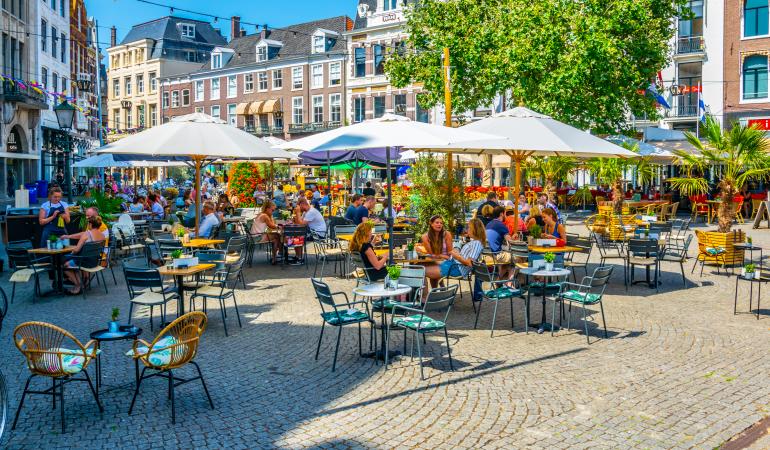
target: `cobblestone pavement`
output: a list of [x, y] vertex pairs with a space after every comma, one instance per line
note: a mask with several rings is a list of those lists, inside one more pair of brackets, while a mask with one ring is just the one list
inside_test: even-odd
[[[217, 409], [210, 410], [200, 385], [193, 382], [177, 389], [177, 424], [172, 426], [164, 381], [156, 378], [144, 382], [133, 416], [127, 414], [131, 391], [113, 390], [101, 394], [106, 411], [100, 415], [86, 385], [70, 384], [66, 389], [68, 434], [59, 434], [58, 413], [45, 398], [29, 398], [16, 431], [7, 431], [0, 448], [354, 448], [714, 448], [765, 416], [770, 408], [770, 361], [766, 353], [770, 343], [770, 299], [758, 319], [747, 313], [746, 286], [740, 286], [739, 315], [732, 314], [736, 278], [705, 271], [703, 278], [689, 273], [692, 263], [686, 265], [688, 285], [683, 289], [678, 265], [665, 262], [661, 293], [640, 284], [624, 291], [621, 266], [617, 267], [604, 305], [610, 338], [604, 340], [596, 325], [602, 318], [595, 309], [588, 320], [593, 342], [587, 346], [580, 317], [573, 316], [574, 329], [560, 331], [554, 336], [524, 332], [522, 302], [516, 302], [513, 331], [507, 305], [499, 310], [496, 335], [490, 338], [491, 307], [482, 311], [479, 330], [473, 330], [473, 314], [467, 293], [450, 315], [450, 340], [457, 371], [450, 371], [442, 338], [428, 338], [425, 381], [421, 381], [418, 361], [403, 356], [386, 369], [358, 356], [358, 342], [354, 328], [344, 329], [337, 372], [331, 373], [334, 333], [326, 333], [318, 362], [313, 357], [320, 328], [319, 309], [309, 282], [313, 269], [272, 267], [261, 261], [245, 273], [249, 288], [237, 292], [244, 324], [239, 330], [232, 309], [228, 310], [230, 337], [224, 336], [220, 315], [213, 309], [198, 358]], [[0, 362], [8, 382], [11, 416], [14, 412], [28, 371], [10, 339], [15, 325], [28, 320], [44, 320], [66, 327], [85, 343], [89, 332], [104, 327], [113, 306], [127, 312], [127, 292], [117, 268], [118, 286], [108, 281], [109, 295], [96, 286], [85, 300], [79, 296], [30, 301], [31, 285], [21, 287], [0, 334]], [[128, 342], [112, 342], [104, 345], [103, 382], [109, 386], [133, 381], [133, 363], [124, 355]], [[144, 339], [152, 338], [146, 313], [139, 312], [135, 322], [144, 329]], [[327, 277], [335, 290], [351, 291], [351, 281]], [[770, 245], [770, 231], [752, 231], [756, 243]], [[0, 284], [10, 293], [7, 271]], [[401, 347], [401, 335], [392, 337], [394, 347]], [[539, 302], [534, 302], [533, 317], [540, 316]]]

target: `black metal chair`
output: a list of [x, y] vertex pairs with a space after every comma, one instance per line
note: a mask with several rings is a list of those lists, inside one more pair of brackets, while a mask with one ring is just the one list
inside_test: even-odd
[[6, 248], [10, 270], [14, 270], [9, 280], [12, 284], [12, 290], [11, 303], [14, 302], [16, 287], [18, 283], [26, 284], [31, 280], [34, 280], [32, 301], [41, 295], [40, 282], [40, 276], [45, 275], [51, 266], [50, 258], [46, 256], [39, 257], [33, 254], [29, 253], [27, 249], [22, 247], [9, 247]]
[[151, 332], [153, 329], [153, 317], [154, 307], [157, 306], [161, 309], [161, 323], [165, 323], [166, 311], [166, 306], [169, 301], [173, 300], [182, 301], [175, 290], [167, 289], [163, 282], [163, 279], [158, 270], [154, 268], [143, 268], [135, 267], [124, 264], [123, 267], [124, 275], [129, 292], [130, 302], [128, 318], [128, 323], [131, 324], [134, 305], [150, 307], [150, 322]]
[[[571, 309], [572, 303], [576, 303], [581, 305], [583, 310], [583, 318], [587, 343], [590, 343], [588, 327], [586, 307], [598, 304], [601, 310], [602, 320], [604, 328], [604, 337], [607, 338], [607, 330], [602, 301], [604, 293], [611, 277], [614, 267], [609, 266], [605, 267], [599, 267], [595, 269], [591, 277], [586, 276], [582, 279], [580, 284], [564, 282], [558, 294], [553, 300], [551, 323], [555, 323], [555, 318], [557, 303], [569, 302], [567, 322], [567, 328], [570, 329]], [[552, 326], [551, 335], [553, 336], [554, 332]]]
[[580, 250], [569, 254], [565, 259], [564, 266], [572, 271], [573, 279], [577, 282], [575, 270], [577, 268], [581, 268], [585, 271], [585, 275], [587, 276], [588, 268], [593, 245], [590, 238], [580, 237], [575, 237], [567, 241], [569, 246], [579, 247]]
[[[326, 324], [338, 328], [333, 361], [332, 372], [336, 371], [336, 364], [343, 326], [358, 324], [359, 355], [362, 355], [361, 323], [368, 322], [370, 326], [370, 350], [376, 346], [375, 322], [369, 311], [368, 302], [364, 300], [350, 302], [347, 295], [343, 292], [332, 292], [327, 284], [311, 277], [311, 282], [314, 288], [316, 296], [321, 307], [322, 326], [318, 341], [315, 359], [318, 360], [324, 331]], [[344, 303], [335, 303], [334, 296], [342, 295], [345, 299]], [[363, 305], [363, 311], [355, 306]]]
[[202, 305], [203, 312], [207, 312], [207, 300], [214, 299], [219, 302], [221, 317], [222, 317], [225, 336], [228, 336], [226, 319], [227, 315], [225, 309], [225, 301], [232, 298], [239, 327], [242, 327], [241, 320], [235, 295], [235, 289], [241, 277], [242, 267], [246, 259], [240, 258], [236, 262], [226, 265], [225, 269], [215, 272], [210, 284], [196, 289], [190, 299], [190, 310], [195, 310], [195, 300], [199, 298], [203, 300]]
[[[308, 226], [285, 225], [284, 229], [282, 246], [283, 248], [283, 256], [282, 261], [284, 265], [288, 264], [288, 251], [297, 247], [301, 247], [303, 249], [302, 258], [298, 263], [305, 265], [307, 264], [307, 246]], [[297, 243], [298, 238], [301, 238], [301, 243]]]
[[[483, 261], [473, 261], [473, 272], [476, 279], [476, 284], [481, 286], [479, 306], [476, 310], [476, 316], [474, 324], [476, 330], [482, 304], [485, 302], [494, 302], [495, 305], [491, 325], [491, 336], [493, 336], [498, 305], [501, 300], [509, 300], [511, 313], [511, 327], [514, 328], [513, 298], [522, 295], [514, 276], [510, 279], [498, 279], [497, 275], [496, 266], [489, 266]], [[528, 328], [528, 318], [525, 312], [525, 327]], [[512, 283], [514, 287], [508, 287], [505, 283]], [[485, 290], [485, 282], [488, 286]]]
[[634, 274], [636, 266], [642, 266], [647, 270], [654, 269], [654, 280], [656, 291], [659, 291], [658, 280], [659, 282], [660, 264], [661, 251], [657, 239], [629, 239], [624, 274], [625, 287], [627, 291], [629, 284], [634, 284]]
[[[74, 270], [76, 275], [80, 278], [81, 290], [84, 299], [88, 288], [95, 278], [99, 284], [99, 276], [101, 276], [101, 282], [107, 295], [108, 291], [107, 286], [104, 276], [104, 271], [105, 267], [101, 264], [104, 247], [102, 242], [86, 242], [81, 248], [78, 254], [69, 256], [75, 267], [67, 266], [65, 269]], [[89, 275], [87, 279], [85, 274]]]
[[687, 281], [684, 269], [684, 264], [689, 257], [688, 252], [693, 238], [693, 234], [689, 234], [682, 245], [670, 246], [672, 245], [667, 245], [662, 257], [662, 261], [667, 261], [679, 263], [684, 287], [687, 287]]

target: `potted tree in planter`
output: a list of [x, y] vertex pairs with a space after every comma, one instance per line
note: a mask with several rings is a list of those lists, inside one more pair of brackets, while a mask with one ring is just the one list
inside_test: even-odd
[[694, 154], [679, 150], [675, 152], [684, 171], [683, 176], [668, 179], [672, 188], [679, 190], [682, 195], [687, 196], [706, 193], [708, 189], [708, 181], [701, 176], [712, 166], [719, 167], [718, 176], [720, 180], [718, 184], [721, 199], [717, 211], [717, 231], [707, 232], [711, 245], [716, 245], [726, 249], [725, 262], [732, 265], [742, 263], [744, 253], [733, 248], [732, 244], [744, 240], [744, 232], [730, 233], [736, 216], [736, 205], [733, 199], [748, 181], [761, 179], [770, 174], [770, 158], [767, 153], [770, 149], [764, 131], [752, 126], [745, 126], [735, 122], [730, 129], [723, 130], [719, 122], [708, 116], [706, 122], [701, 128], [701, 134], [706, 138], [704, 143], [692, 133], [685, 132], [688, 142], [696, 148], [700, 154]]
[[528, 229], [529, 234], [528, 239], [528, 245], [535, 245], [536, 240], [541, 238], [542, 234], [542, 229], [539, 225], [535, 224], [532, 224]]

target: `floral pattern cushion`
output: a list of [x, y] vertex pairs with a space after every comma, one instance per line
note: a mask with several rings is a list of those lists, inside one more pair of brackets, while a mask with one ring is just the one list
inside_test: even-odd
[[495, 289], [484, 291], [484, 297], [493, 299], [506, 298], [517, 296], [521, 293], [519, 289], [511, 288], [506, 286], [502, 286]]
[[[49, 372], [55, 373], [61, 370], [69, 374], [76, 374], [82, 372], [86, 359], [82, 350], [78, 349], [58, 348], [51, 348], [50, 352], [62, 352], [61, 361], [61, 368], [54, 358], [48, 361], [48, 366], [43, 369]], [[92, 348], [87, 348], [86, 350], [92, 358], [101, 352]]]
[[431, 331], [445, 328], [445, 323], [420, 314], [414, 315], [395, 319], [393, 323], [398, 326], [400, 326], [414, 330], [425, 331]]
[[[157, 366], [163, 366], [168, 364], [171, 360], [172, 354], [172, 349], [170, 347], [177, 343], [176, 339], [172, 336], [166, 336], [157, 341], [153, 347], [153, 352], [150, 354], [149, 359], [150, 364]], [[146, 355], [149, 351], [148, 347], [144, 346], [139, 346], [137, 349], [137, 355]], [[133, 348], [126, 353], [127, 356], [135, 357]]]
[[324, 321], [332, 325], [338, 325], [341, 319], [342, 324], [359, 322], [370, 319], [366, 312], [364, 312], [357, 309], [351, 309], [345, 310], [339, 309], [337, 314], [335, 311], [325, 312], [321, 314]]
[[723, 253], [725, 253], [725, 249], [720, 247], [706, 247], [706, 252], [711, 255], [719, 255]]
[[600, 299], [600, 294], [586, 293], [580, 292], [576, 290], [568, 290], [570, 291], [563, 292], [562, 296], [570, 300], [586, 304], [590, 304], [597, 303]]

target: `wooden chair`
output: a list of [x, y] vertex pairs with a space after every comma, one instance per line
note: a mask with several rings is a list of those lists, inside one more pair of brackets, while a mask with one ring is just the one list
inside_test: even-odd
[[706, 221], [710, 221], [710, 205], [705, 202], [705, 198], [698, 196], [692, 196], [690, 199], [692, 203], [692, 222], [697, 222], [698, 216], [706, 216]]
[[744, 224], [745, 222], [743, 215], [743, 208], [744, 200], [739, 200], [741, 201], [734, 201], [734, 205], [735, 211], [736, 211], [735, 216], [737, 223]]
[[[68, 331], [54, 325], [43, 322], [26, 322], [17, 326], [13, 333], [14, 343], [25, 358], [27, 367], [31, 373], [26, 382], [15, 416], [12, 429], [15, 429], [27, 394], [51, 395], [55, 409], [57, 396], [60, 402], [61, 433], [65, 433], [64, 385], [72, 381], [87, 381], [101, 413], [103, 408], [86, 369], [91, 362], [96, 358], [98, 353], [96, 341], [92, 340], [84, 345]], [[41, 391], [29, 389], [32, 379], [39, 376], [52, 379], [52, 387]], [[84, 373], [84, 378], [75, 378], [79, 373]]]
[[[710, 241], [708, 234], [699, 230], [695, 230], [695, 234], [698, 241], [698, 253], [691, 271], [692, 274], [699, 261], [701, 262], [701, 271], [700, 275], [702, 276], [703, 270], [705, 263], [708, 258], [713, 258], [717, 263], [721, 261], [722, 267], [726, 267], [726, 261], [725, 256], [726, 250], [724, 247], [716, 245]], [[718, 274], [720, 273], [718, 265], [717, 267]]]
[[755, 218], [757, 213], [759, 209], [760, 204], [763, 202], [763, 199], [756, 199], [752, 198], [751, 201], [752, 210], [750, 218]]
[[[193, 360], [196, 356], [201, 336], [206, 328], [207, 318], [204, 312], [192, 311], [176, 319], [164, 329], [149, 343], [142, 339], [137, 339], [128, 355], [144, 365], [134, 393], [128, 413], [132, 413], [142, 381], [155, 376], [168, 379], [168, 395], [171, 401], [171, 410], [172, 424], [175, 423], [175, 388], [191, 381], [200, 380], [212, 410], [214, 406], [198, 364]], [[182, 368], [188, 364], [193, 364], [198, 374], [195, 378], [184, 379], [174, 375], [175, 370]], [[145, 374], [148, 369], [154, 373]]]

